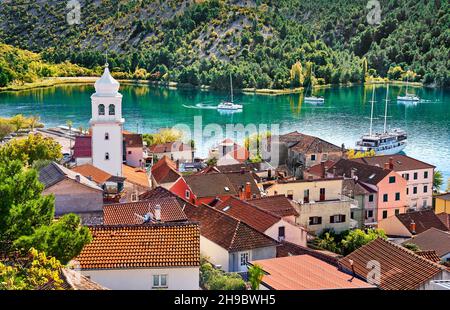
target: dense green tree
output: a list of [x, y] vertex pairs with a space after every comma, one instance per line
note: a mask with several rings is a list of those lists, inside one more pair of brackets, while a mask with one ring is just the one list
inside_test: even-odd
[[0, 251], [6, 253], [16, 250], [28, 252], [31, 248], [35, 248], [66, 263], [72, 258], [79, 254], [83, 246], [90, 241], [90, 234], [88, 228], [80, 226], [80, 219], [74, 215], [66, 215], [54, 222], [54, 197], [41, 195], [44, 187], [39, 181], [36, 170], [25, 168], [21, 161], [1, 158], [0, 163], [0, 207]]
[[438, 193], [440, 190], [442, 186], [444, 181], [443, 180], [443, 176], [441, 171], [436, 170], [434, 173], [433, 182], [433, 191], [436, 193]]
[[248, 277], [251, 287], [252, 290], [259, 290], [262, 279], [264, 275], [264, 270], [258, 265], [257, 264], [250, 266], [248, 269]]
[[34, 161], [39, 159], [44, 160], [59, 160], [62, 156], [61, 151], [62, 147], [58, 142], [53, 139], [45, 137], [39, 134], [31, 134], [23, 139], [13, 139], [0, 148], [0, 162], [3, 160], [12, 160], [17, 159], [29, 165], [31, 165]]

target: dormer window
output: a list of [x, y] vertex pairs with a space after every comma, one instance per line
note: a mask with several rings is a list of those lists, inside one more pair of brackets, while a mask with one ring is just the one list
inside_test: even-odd
[[101, 103], [98, 107], [98, 114], [101, 115], [105, 115], [105, 106], [102, 104]]
[[109, 133], [105, 133], [105, 140], [109, 140]]
[[109, 107], [109, 115], [115, 115], [115, 106], [114, 104], [110, 104]]
[[105, 160], [109, 160], [110, 158], [110, 156], [108, 152], [106, 152], [105, 155]]

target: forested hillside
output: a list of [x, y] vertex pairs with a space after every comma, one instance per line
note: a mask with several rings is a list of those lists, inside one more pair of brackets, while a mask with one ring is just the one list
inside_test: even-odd
[[0, 12], [0, 40], [8, 44], [40, 53], [45, 60], [56, 63], [69, 61], [91, 69], [103, 64], [105, 51], [109, 52], [109, 61], [117, 77], [174, 81], [196, 85], [205, 84], [217, 88], [227, 87], [228, 73], [232, 71], [236, 87], [283, 88], [309, 83], [309, 79], [292, 79], [300, 63], [302, 72], [312, 70], [314, 77], [312, 81], [318, 84], [360, 82], [368, 75], [405, 79], [407, 74], [410, 79], [437, 86], [450, 86], [450, 9], [448, 1], [404, 0], [381, 0], [381, 24], [369, 25], [366, 19], [368, 13], [367, 0], [203, 0], [137, 0], [131, 1], [109, 0], [81, 0], [81, 24], [69, 25], [66, 20], [67, 2], [54, 0], [44, 1], [17, 0], [3, 3]]
[[29, 51], [23, 50], [4, 44], [0, 43], [0, 87], [2, 87], [13, 84], [20, 85], [34, 82], [42, 78], [65, 76], [63, 77], [86, 76], [93, 75], [96, 73], [92, 70], [83, 68], [77, 65], [72, 64], [67, 61], [57, 64], [50, 64], [42, 60], [40, 55]]

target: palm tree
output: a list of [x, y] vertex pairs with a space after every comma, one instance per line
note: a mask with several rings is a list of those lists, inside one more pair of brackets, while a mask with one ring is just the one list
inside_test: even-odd
[[438, 193], [440, 190], [443, 184], [443, 176], [441, 172], [437, 170], [436, 170], [434, 174], [433, 183], [433, 191], [436, 193]]

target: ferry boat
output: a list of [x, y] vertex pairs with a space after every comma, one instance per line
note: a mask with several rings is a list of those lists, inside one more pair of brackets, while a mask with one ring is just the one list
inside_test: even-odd
[[236, 104], [233, 101], [233, 92], [232, 77], [230, 72], [230, 86], [231, 92], [230, 101], [225, 101], [219, 104], [217, 107], [218, 110], [227, 111], [233, 111], [240, 110], [244, 107], [242, 105]]
[[406, 147], [407, 143], [407, 134], [404, 130], [400, 129], [394, 129], [387, 132], [387, 111], [388, 101], [389, 85], [387, 85], [386, 101], [385, 108], [384, 124], [384, 128], [383, 132], [379, 133], [372, 131], [373, 120], [374, 98], [374, 86], [373, 88], [371, 104], [371, 108], [370, 127], [369, 134], [363, 135], [356, 143], [356, 151], [363, 152], [374, 150], [377, 155], [392, 155], [396, 154], [400, 152]]
[[415, 94], [409, 94], [408, 91], [408, 86], [409, 82], [407, 79], [406, 87], [406, 91], [404, 96], [397, 96], [397, 101], [401, 103], [416, 103], [420, 101], [420, 99], [419, 97], [414, 95]]

